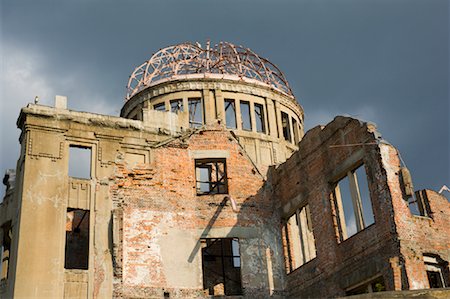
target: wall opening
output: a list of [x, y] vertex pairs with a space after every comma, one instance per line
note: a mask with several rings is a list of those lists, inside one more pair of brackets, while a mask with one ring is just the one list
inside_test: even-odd
[[285, 140], [291, 142], [291, 134], [289, 121], [289, 117], [286, 113], [282, 112], [281, 113], [282, 126], [283, 132], [283, 136]]
[[250, 103], [246, 101], [241, 101], [240, 103], [241, 117], [242, 125], [242, 129], [245, 130], [251, 131], [252, 129], [251, 119], [250, 110]]
[[256, 131], [259, 132], [265, 133], [266, 132], [265, 123], [265, 119], [263, 105], [254, 103], [254, 107], [255, 113]]
[[196, 179], [196, 183], [197, 195], [218, 194], [228, 194], [227, 176], [226, 163], [226, 159], [195, 159]]
[[294, 270], [313, 259], [316, 257], [316, 250], [309, 205], [305, 205], [305, 206], [296, 210], [296, 213], [289, 218], [284, 227], [284, 235], [287, 246], [288, 273]]
[[341, 240], [344, 240], [362, 230], [375, 222], [372, 207], [365, 169], [364, 165], [361, 166], [348, 172], [346, 176], [337, 183], [334, 191], [334, 195], [337, 211], [338, 209], [338, 218]]
[[201, 98], [190, 98], [188, 99], [189, 117], [189, 121], [190, 127], [201, 127], [203, 123], [203, 110]]
[[170, 101], [171, 112], [176, 113], [183, 112], [184, 110], [183, 104], [183, 100], [181, 99], [175, 99]]
[[4, 280], [8, 279], [8, 275], [10, 266], [11, 246], [12, 238], [12, 233], [11, 222], [8, 222], [2, 226], [2, 234], [1, 253], [0, 258], [1, 256], [0, 280]]
[[65, 269], [79, 269], [86, 270], [88, 269], [89, 255], [89, 238], [90, 230], [89, 211], [80, 209], [68, 208], [66, 215], [66, 232], [65, 255], [65, 261], [64, 265]]
[[236, 112], [235, 101], [232, 99], [225, 99], [225, 107], [226, 123], [226, 127], [230, 129], [235, 129], [237, 128], [236, 123]]
[[165, 112], [166, 110], [165, 103], [163, 103], [165, 102], [153, 105], [153, 109], [157, 111], [160, 111]]
[[241, 261], [239, 240], [236, 238], [224, 238], [222, 239], [201, 239], [202, 249], [202, 259], [203, 285], [204, 289], [209, 291], [209, 295], [221, 296], [220, 295], [232, 296], [235, 295], [242, 295], [241, 270]]
[[364, 283], [358, 285], [358, 286], [350, 288], [350, 289], [346, 291], [346, 296], [350, 296], [355, 295], [367, 293], [381, 292], [386, 290], [385, 284], [384, 280], [382, 276], [380, 276], [376, 278]]
[[424, 260], [426, 271], [427, 276], [430, 288], [444, 288], [448, 286], [448, 282], [446, 281], [446, 277], [448, 277], [448, 267], [448, 263], [442, 260], [439, 256], [431, 254], [424, 254], [423, 258]]
[[91, 179], [91, 148], [74, 145], [70, 145], [69, 150], [69, 176], [72, 177], [84, 179]]

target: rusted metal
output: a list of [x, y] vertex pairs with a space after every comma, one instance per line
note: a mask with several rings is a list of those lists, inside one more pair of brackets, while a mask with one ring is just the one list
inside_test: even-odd
[[128, 100], [143, 89], [167, 81], [180, 79], [199, 78], [218, 78], [242, 81], [258, 84], [266, 85], [287, 95], [293, 97], [293, 94], [284, 75], [276, 66], [266, 59], [259, 56], [251, 50], [247, 48], [226, 42], [220, 42], [212, 47], [208, 41], [205, 49], [198, 43], [193, 43], [187, 42], [167, 47], [158, 51], [150, 59], [139, 66], [134, 70], [129, 79], [127, 86], [126, 100]]

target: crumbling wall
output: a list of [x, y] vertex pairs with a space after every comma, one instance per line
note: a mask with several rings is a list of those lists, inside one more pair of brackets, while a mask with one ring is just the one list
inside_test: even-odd
[[[380, 147], [381, 139], [374, 126], [357, 120], [343, 117], [338, 117], [325, 127], [317, 127], [309, 131], [299, 145], [299, 150], [287, 162], [271, 172], [275, 187], [275, 196], [281, 203], [282, 214], [285, 220], [294, 213], [296, 209], [304, 205], [309, 204], [317, 257], [288, 274], [287, 279], [287, 288], [291, 297], [325, 297], [345, 295], [346, 289], [377, 276], [382, 276], [388, 289], [395, 289], [392, 284], [393, 270], [390, 263], [398, 254], [398, 244], [395, 238], [395, 228], [390, 192], [386, 180], [386, 174], [381, 162]], [[344, 240], [340, 237], [338, 220], [339, 212], [333, 197], [333, 193], [337, 183], [349, 171], [361, 164], [365, 165], [375, 223]]]
[[[201, 238], [238, 238], [240, 243], [242, 287], [244, 295], [249, 298], [282, 293], [283, 287], [282, 257], [279, 232], [277, 228], [279, 216], [275, 211], [267, 189], [262, 188], [264, 180], [235, 139], [230, 133], [220, 128], [201, 130], [185, 139], [179, 138], [163, 146], [154, 149], [151, 153], [151, 163], [137, 165], [132, 169], [126, 164], [126, 160], [117, 164], [114, 181], [111, 191], [113, 201], [119, 201], [118, 209], [122, 209], [120, 249], [122, 253], [122, 268], [116, 278], [118, 283], [114, 287], [116, 296], [137, 298], [148, 297], [203, 297], [208, 296], [203, 290], [202, 273]], [[226, 159], [228, 186], [228, 194], [197, 195], [196, 186], [195, 159], [221, 157]], [[229, 197], [233, 198], [237, 204], [237, 213], [232, 210]]]

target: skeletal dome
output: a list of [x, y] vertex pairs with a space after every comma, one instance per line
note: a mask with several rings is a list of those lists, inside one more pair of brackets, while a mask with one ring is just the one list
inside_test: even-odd
[[275, 65], [266, 59], [259, 56], [250, 49], [232, 44], [228, 42], [221, 42], [211, 47], [208, 41], [204, 48], [198, 43], [186, 42], [171, 46], [161, 49], [148, 60], [136, 68], [131, 75], [128, 82], [126, 100], [128, 100], [141, 91], [149, 87], [168, 81], [182, 79], [196, 79], [207, 78], [224, 79], [248, 82], [269, 87], [293, 98], [294, 96], [284, 75]]

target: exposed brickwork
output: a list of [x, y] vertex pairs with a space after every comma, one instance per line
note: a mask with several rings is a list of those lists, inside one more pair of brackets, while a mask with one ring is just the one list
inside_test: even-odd
[[[271, 174], [275, 187], [275, 197], [280, 200], [284, 218], [288, 218], [294, 212], [295, 208], [308, 203], [310, 207], [318, 257], [287, 275], [287, 288], [291, 297], [329, 297], [345, 295], [346, 289], [380, 275], [383, 277], [387, 290], [414, 289], [428, 287], [426, 274], [422, 253], [426, 252], [438, 254], [448, 261], [450, 244], [449, 203], [445, 198], [431, 191], [426, 191], [433, 214], [432, 219], [422, 217], [412, 216], [403, 197], [398, 173], [400, 165], [396, 149], [380, 139], [373, 126], [347, 118], [339, 117], [323, 128], [317, 127], [308, 132], [299, 145], [299, 151]], [[340, 241], [337, 218], [338, 214], [333, 195], [336, 181], [357, 163], [365, 164], [375, 223], [343, 241]], [[345, 172], [339, 174], [339, 169]]]
[[[202, 288], [170, 288], [171, 282], [164, 267], [163, 258], [166, 258], [162, 241], [175, 230], [190, 232], [204, 229], [205, 236], [211, 228], [245, 227], [256, 228], [268, 236], [255, 241], [240, 239], [241, 249], [256, 250], [250, 254], [256, 260], [246, 260], [245, 263], [252, 267], [254, 273], [246, 273], [242, 278], [246, 295], [266, 293], [265, 284], [257, 285], [253, 275], [267, 275], [266, 269], [260, 267], [263, 258], [257, 248], [271, 246], [263, 243], [280, 237], [277, 230], [279, 217], [275, 210], [269, 194], [263, 186], [264, 180], [232, 135], [221, 129], [211, 129], [195, 134], [184, 140], [178, 139], [152, 152], [152, 162], [131, 169], [125, 164], [117, 164], [115, 178], [111, 190], [114, 198], [121, 197], [121, 207], [123, 211], [123, 233], [121, 237], [121, 248], [123, 256], [121, 294], [115, 294], [125, 297], [142, 297], [161, 296], [165, 291], [176, 297], [196, 297], [205, 295]], [[205, 150], [228, 152], [227, 171], [229, 194], [237, 203], [239, 213], [233, 212], [229, 201], [224, 201], [224, 194], [196, 196], [195, 160], [190, 153]], [[174, 241], [168, 245], [174, 248], [187, 245]], [[192, 248], [192, 255], [198, 256], [196, 249]], [[266, 226], [271, 226], [272, 230], [267, 230]]]

